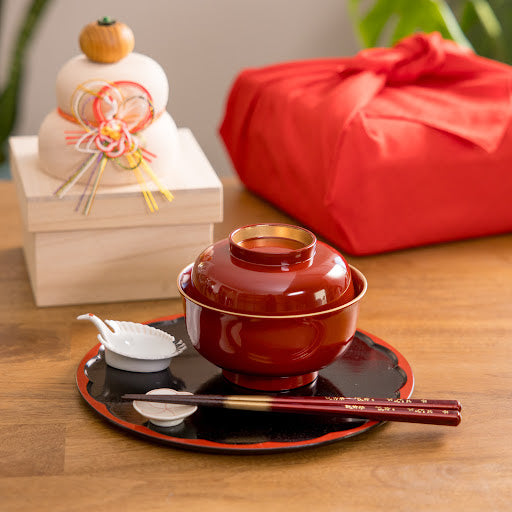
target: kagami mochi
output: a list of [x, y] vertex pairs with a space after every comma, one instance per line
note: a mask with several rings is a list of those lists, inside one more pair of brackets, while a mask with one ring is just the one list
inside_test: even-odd
[[82, 54], [70, 59], [60, 70], [56, 79], [56, 108], [46, 116], [37, 136], [17, 136], [9, 138], [10, 168], [15, 182], [23, 220], [23, 236], [25, 257], [36, 304], [42, 306], [172, 298], [178, 295], [174, 279], [180, 270], [213, 241], [213, 223], [222, 221], [222, 184], [190, 129], [176, 126], [167, 109], [169, 85], [162, 67], [149, 57], [133, 52], [134, 38], [131, 30], [124, 24], [105, 18], [85, 26], [79, 37]]
[[56, 79], [57, 108], [47, 115], [39, 130], [39, 159], [43, 171], [63, 181], [57, 195], [62, 195], [77, 183], [94, 188], [100, 185], [120, 185], [140, 183], [144, 188], [146, 181], [153, 181], [163, 190], [166, 176], [178, 173], [179, 150], [178, 131], [175, 122], [166, 110], [169, 91], [167, 78], [160, 65], [147, 56], [131, 52], [134, 45], [132, 32], [126, 25], [106, 18], [85, 26], [80, 36], [80, 45], [84, 53], [73, 58], [62, 67]]

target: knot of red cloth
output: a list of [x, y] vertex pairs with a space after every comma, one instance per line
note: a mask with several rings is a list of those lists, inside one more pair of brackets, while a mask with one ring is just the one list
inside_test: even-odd
[[370, 116], [381, 116], [418, 122], [453, 134], [480, 146], [487, 151], [494, 151], [499, 145], [510, 122], [512, 113], [511, 92], [512, 73], [509, 67], [503, 64], [476, 56], [472, 51], [442, 37], [439, 33], [418, 33], [404, 39], [391, 48], [375, 48], [363, 50], [353, 57], [344, 60], [339, 68], [343, 86], [350, 94], [351, 112], [343, 115], [348, 122], [356, 111], [363, 111]]
[[493, 152], [501, 143], [512, 119], [512, 67], [476, 55], [472, 51], [442, 37], [439, 33], [418, 33], [404, 39], [391, 48], [376, 48], [363, 50], [353, 57], [290, 62], [242, 72], [235, 83], [230, 95], [223, 131], [225, 137], [228, 124], [236, 137], [240, 137], [247, 121], [239, 114], [246, 109], [250, 118], [255, 112], [265, 118], [273, 119], [278, 105], [283, 120], [288, 115], [300, 126], [320, 126], [326, 136], [320, 137], [325, 148], [338, 147], [339, 139], [357, 115], [372, 118], [394, 119], [400, 122], [421, 124], [457, 137], [479, 146], [486, 151]]
[[[394, 84], [415, 82], [419, 77], [433, 73], [445, 63], [446, 57], [447, 41], [444, 41], [439, 33], [431, 34], [417, 34], [401, 41], [392, 48], [374, 48], [363, 50], [354, 57], [351, 62], [347, 63], [347, 67], [355, 71], [360, 70], [372, 71], [377, 74], [385, 74], [387, 83]], [[450, 52], [463, 53], [469, 53], [464, 49], [454, 44], [450, 48]]]

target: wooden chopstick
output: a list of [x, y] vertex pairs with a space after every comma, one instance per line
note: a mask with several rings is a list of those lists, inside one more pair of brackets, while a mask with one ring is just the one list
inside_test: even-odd
[[381, 399], [333, 397], [276, 397], [264, 395], [187, 395], [173, 394], [169, 395], [125, 394], [122, 399], [154, 402], [192, 405], [258, 411], [329, 415], [348, 417], [355, 417], [380, 421], [397, 421], [456, 426], [461, 422], [461, 404], [455, 400]]
[[[310, 397], [295, 396], [279, 397], [274, 397], [266, 395], [228, 395], [231, 400], [248, 400], [266, 401], [270, 400], [274, 403], [289, 403], [292, 401], [296, 403], [316, 405], [323, 403], [326, 405], [370, 405], [382, 407], [392, 406], [396, 408], [403, 407], [407, 408], [414, 407], [433, 409], [444, 409], [461, 411], [461, 403], [457, 400], [438, 400], [389, 398], [383, 399], [367, 397], [320, 396]], [[216, 395], [202, 395], [214, 400], [222, 400], [226, 396]]]

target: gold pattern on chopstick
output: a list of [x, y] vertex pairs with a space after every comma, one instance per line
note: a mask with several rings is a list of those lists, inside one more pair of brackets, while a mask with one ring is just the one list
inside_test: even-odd
[[[411, 399], [392, 398], [378, 399], [367, 397], [354, 397], [332, 396], [326, 396], [325, 399], [332, 401], [343, 401], [350, 400], [348, 401], [366, 402], [374, 402], [378, 400], [384, 400], [391, 403], [408, 404], [414, 403]], [[422, 399], [421, 402], [424, 403], [428, 403], [427, 400]]]
[[274, 399], [270, 396], [264, 395], [227, 395], [224, 399], [231, 401], [248, 401], [255, 402], [255, 401], [269, 403]]
[[235, 399], [228, 398], [224, 400], [223, 404], [224, 408], [233, 409], [240, 409], [256, 411], [268, 411], [272, 410], [272, 407], [270, 401], [264, 400], [241, 400], [237, 398]]
[[326, 396], [325, 398], [326, 400], [337, 401], [346, 401], [346, 400], [362, 402], [371, 402], [375, 400], [373, 398], [361, 397], [357, 397], [353, 398], [340, 396]]

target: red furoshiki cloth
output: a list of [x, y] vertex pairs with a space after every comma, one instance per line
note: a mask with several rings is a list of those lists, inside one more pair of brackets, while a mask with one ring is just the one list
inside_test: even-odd
[[337, 58], [288, 63], [242, 71], [230, 91], [220, 132], [238, 174], [244, 184], [350, 254], [368, 254], [445, 241], [512, 231], [512, 156], [511, 99], [512, 67], [482, 58], [433, 32], [429, 35], [419, 34], [404, 39], [394, 47], [363, 50], [352, 58]]

